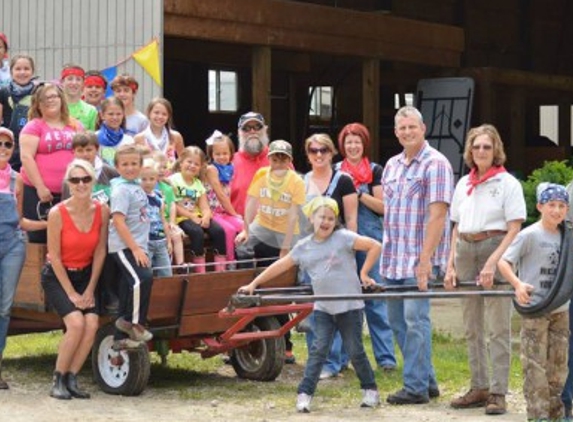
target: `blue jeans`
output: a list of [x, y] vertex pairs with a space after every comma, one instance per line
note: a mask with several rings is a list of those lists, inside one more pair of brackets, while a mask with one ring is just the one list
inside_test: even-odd
[[350, 356], [351, 362], [360, 381], [361, 389], [377, 389], [373, 371], [363, 346], [362, 339], [362, 310], [354, 310], [334, 315], [319, 311], [315, 311], [315, 338], [310, 350], [308, 360], [306, 365], [303, 379], [298, 387], [298, 393], [314, 394], [322, 368], [331, 347], [335, 330], [339, 329], [345, 348]]
[[26, 257], [26, 246], [25, 233], [16, 231], [14, 236], [9, 238], [0, 240], [0, 354], [3, 353], [6, 344], [6, 340], [10, 319], [10, 314], [16, 289]]
[[561, 395], [561, 399], [565, 407], [571, 409], [572, 405], [573, 393], [573, 301], [571, 301], [569, 308], [569, 324], [570, 334], [569, 339], [568, 362], [568, 375]]
[[168, 277], [172, 275], [171, 262], [169, 254], [168, 255], [167, 240], [165, 239], [161, 239], [159, 240], [149, 240], [148, 245], [148, 249], [154, 276], [161, 277]]
[[[429, 299], [394, 299], [388, 301], [388, 313], [389, 321], [404, 359], [403, 377], [404, 389], [410, 393], [427, 397], [429, 388], [438, 388], [431, 359], [431, 337], [430, 304]], [[385, 279], [385, 285], [392, 286], [417, 285], [417, 281], [414, 277], [405, 279]]]
[[[349, 358], [347, 353], [344, 351], [341, 336], [338, 330], [335, 330], [332, 345], [326, 360], [323, 366], [323, 370], [336, 375], [342, 370], [342, 367], [348, 365]], [[310, 329], [306, 334], [306, 341], [307, 349], [310, 353], [315, 338], [316, 323], [315, 318], [315, 312], [313, 312], [308, 316]]]

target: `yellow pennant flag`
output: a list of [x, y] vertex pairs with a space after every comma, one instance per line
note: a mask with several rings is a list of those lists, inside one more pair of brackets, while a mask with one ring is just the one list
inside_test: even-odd
[[154, 39], [153, 41], [136, 52], [131, 55], [149, 74], [159, 86], [162, 86], [160, 69], [159, 54], [159, 44], [157, 39]]

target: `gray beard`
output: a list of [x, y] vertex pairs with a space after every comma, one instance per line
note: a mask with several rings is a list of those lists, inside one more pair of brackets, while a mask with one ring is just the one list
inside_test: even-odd
[[241, 149], [250, 155], [255, 156], [261, 153], [264, 148], [268, 143], [268, 136], [254, 137], [241, 139]]

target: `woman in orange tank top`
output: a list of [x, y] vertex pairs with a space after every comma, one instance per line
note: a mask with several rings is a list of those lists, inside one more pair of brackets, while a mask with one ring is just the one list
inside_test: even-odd
[[81, 369], [92, 347], [99, 324], [95, 290], [102, 268], [106, 252], [107, 236], [109, 220], [109, 209], [91, 198], [91, 194], [95, 178], [95, 172], [91, 164], [84, 160], [76, 159], [68, 166], [65, 177], [71, 196], [50, 211], [48, 218], [48, 260], [42, 272], [42, 285], [48, 300], [63, 319], [66, 329], [59, 347], [53, 383], [50, 396], [58, 399], [89, 398], [90, 394], [78, 388], [76, 375]]

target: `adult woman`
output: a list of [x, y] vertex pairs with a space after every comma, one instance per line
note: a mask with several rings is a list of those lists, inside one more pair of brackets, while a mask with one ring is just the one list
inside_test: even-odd
[[48, 218], [48, 260], [42, 272], [42, 286], [48, 300], [63, 319], [66, 329], [58, 350], [53, 385], [49, 396], [59, 399], [81, 398], [85, 399], [90, 397], [89, 393], [78, 389], [76, 376], [81, 369], [91, 349], [98, 327], [97, 302], [94, 294], [106, 253], [107, 236], [109, 219], [109, 209], [91, 198], [92, 189], [95, 182], [95, 171], [87, 161], [76, 159], [66, 168], [65, 179], [70, 189], [71, 197], [51, 209]]
[[166, 155], [170, 163], [174, 164], [178, 156], [182, 153], [185, 146], [181, 134], [173, 129], [173, 111], [171, 103], [167, 99], [158, 97], [151, 100], [146, 109], [146, 114], [149, 121], [149, 126], [142, 132], [137, 134], [134, 138], [135, 143], [146, 147], [153, 151], [160, 151]]
[[14, 134], [8, 129], [0, 127], [0, 389], [9, 389], [8, 384], [1, 378], [1, 370], [2, 356], [6, 343], [6, 339], [10, 318], [10, 313], [16, 289], [24, 263], [26, 254], [26, 238], [23, 229], [27, 230], [46, 229], [46, 222], [41, 222], [34, 224], [21, 218], [22, 196], [22, 181], [17, 172], [12, 169], [9, 163], [10, 158], [14, 150]]
[[[337, 151], [333, 142], [329, 135], [322, 133], [311, 135], [305, 142], [305, 150], [312, 169], [305, 176], [306, 198], [307, 203], [317, 196], [329, 196], [337, 202], [340, 212], [339, 217], [341, 222], [345, 227], [353, 232], [357, 232], [358, 196], [351, 177], [343, 172], [333, 168], [332, 161]], [[347, 356], [342, 357], [342, 341], [339, 333], [337, 332], [329, 355], [319, 378], [324, 379], [337, 376], [348, 361]], [[310, 329], [307, 333], [306, 340], [309, 351], [314, 338], [312, 328], [314, 324], [312, 316], [310, 322]], [[303, 274], [303, 283], [307, 280]]]
[[[73, 135], [78, 131], [84, 131], [80, 123], [70, 117], [65, 99], [62, 90], [56, 85], [46, 83], [38, 87], [33, 96], [28, 116], [29, 120], [22, 130], [20, 140], [22, 167], [21, 173], [24, 183], [24, 198], [23, 213], [25, 217], [34, 220], [41, 220], [46, 218], [47, 208], [60, 201], [62, 183], [67, 165], [73, 160], [72, 141]], [[46, 231], [38, 231], [29, 235], [29, 242], [34, 243], [46, 243]]]
[[[487, 289], [493, 288], [494, 281], [503, 281], [496, 271], [497, 263], [516, 235], [526, 217], [526, 209], [521, 184], [503, 168], [506, 157], [500, 136], [494, 125], [484, 124], [469, 131], [465, 146], [464, 159], [471, 172], [459, 181], [456, 187], [451, 208], [451, 218], [454, 223], [451, 250], [445, 280], [445, 288], [453, 288], [457, 280], [473, 281]], [[462, 408], [486, 406], [485, 414], [501, 414], [506, 412], [505, 396], [508, 390], [508, 383], [511, 352], [510, 332], [511, 298], [487, 298], [474, 296], [464, 299], [463, 314], [471, 374], [471, 386], [467, 393], [451, 402], [453, 408]], [[487, 342], [489, 346], [492, 379], [490, 383], [487, 350]]]
[[21, 163], [20, 159], [19, 136], [22, 129], [27, 122], [32, 96], [32, 92], [35, 86], [33, 82], [35, 69], [34, 59], [31, 56], [23, 54], [18, 54], [11, 59], [9, 68], [12, 79], [8, 84], [0, 89], [0, 114], [3, 126], [8, 128], [14, 133], [15, 141], [15, 149], [10, 162], [12, 168], [16, 171], [20, 171]]
[[[371, 163], [368, 158], [368, 151], [370, 147], [370, 135], [368, 129], [360, 123], [352, 123], [345, 126], [338, 135], [338, 146], [344, 161], [336, 164], [335, 168], [343, 171], [351, 176], [358, 195], [358, 207], [357, 228], [358, 234], [369, 237], [381, 243], [382, 239], [382, 218], [383, 210], [381, 178], [382, 174], [382, 167], [375, 163]], [[375, 358], [378, 366], [384, 370], [393, 370], [396, 366], [396, 361], [394, 353], [393, 334], [388, 322], [386, 302], [381, 300], [365, 301], [365, 312], [370, 334]], [[379, 271], [379, 259], [368, 275], [377, 282], [375, 283], [381, 284], [381, 277]], [[363, 265], [366, 255], [359, 250], [356, 254], [357, 266], [359, 273]]]

